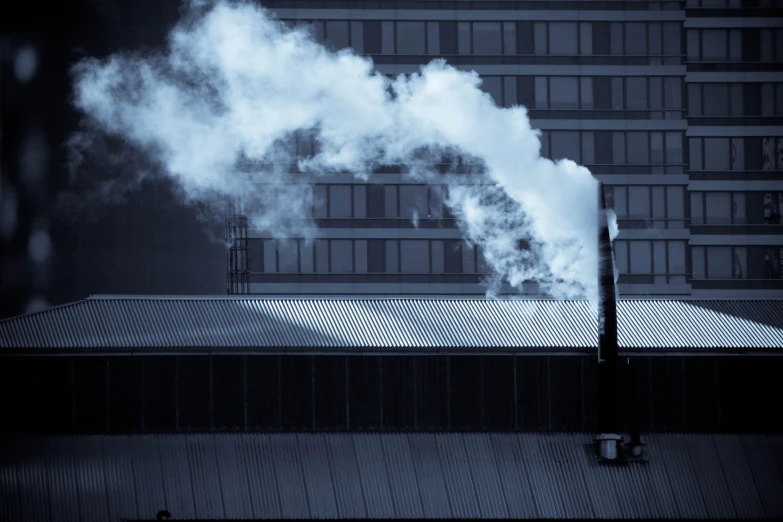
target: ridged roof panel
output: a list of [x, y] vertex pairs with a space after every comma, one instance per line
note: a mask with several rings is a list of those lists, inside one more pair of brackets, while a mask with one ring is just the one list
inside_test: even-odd
[[[597, 344], [595, 304], [585, 301], [452, 299], [336, 299], [165, 297], [95, 297], [43, 311], [0, 321], [0, 349], [94, 349], [98, 350], [191, 349], [281, 350], [455, 352], [470, 350], [521, 351], [539, 349], [592, 349]], [[783, 348], [783, 301], [765, 300], [732, 301], [708, 300], [623, 300], [618, 303], [618, 331], [621, 350], [778, 349]]]
[[43, 437], [4, 440], [0, 448], [0, 491], [7, 493], [0, 505], [1, 520], [49, 521], [54, 513], [77, 520], [153, 519], [158, 511], [167, 508], [175, 519], [363, 518], [628, 519], [780, 519], [783, 515], [783, 470], [780, 458], [783, 440], [780, 436], [668, 434], [646, 435], [648, 462], [613, 467], [597, 463], [590, 434], [426, 434], [221, 434]]

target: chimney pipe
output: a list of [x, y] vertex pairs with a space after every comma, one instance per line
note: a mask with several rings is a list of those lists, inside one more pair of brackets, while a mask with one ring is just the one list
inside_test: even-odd
[[599, 182], [598, 229], [599, 267], [598, 334], [598, 379], [599, 416], [598, 421], [600, 434], [598, 438], [600, 457], [612, 461], [617, 459], [622, 439], [623, 424], [620, 413], [622, 409], [620, 402], [623, 395], [620, 362], [618, 358], [617, 311], [616, 288], [614, 278], [614, 263], [608, 217], [603, 187], [603, 183]]

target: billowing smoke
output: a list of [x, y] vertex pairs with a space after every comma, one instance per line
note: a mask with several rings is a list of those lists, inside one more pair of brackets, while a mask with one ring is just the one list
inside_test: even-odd
[[[75, 105], [86, 114], [85, 131], [113, 135], [144, 151], [179, 186], [187, 201], [222, 205], [226, 199], [241, 197], [254, 227], [269, 229], [277, 236], [313, 234], [311, 187], [302, 181], [321, 174], [349, 172], [364, 178], [377, 165], [403, 164], [410, 176], [443, 185], [452, 169], [442, 163], [460, 158], [475, 162], [486, 173], [478, 183], [452, 182], [445, 199], [467, 241], [480, 246], [492, 271], [488, 293], [496, 292], [502, 279], [517, 287], [527, 280], [537, 280], [542, 290], [559, 299], [597, 296], [597, 183], [588, 170], [568, 160], [553, 162], [540, 156], [539, 132], [531, 128], [525, 107], [500, 108], [479, 88], [481, 79], [474, 73], [461, 72], [436, 59], [415, 74], [390, 80], [374, 72], [372, 62], [347, 50], [334, 53], [316, 43], [306, 29], [286, 27], [257, 4], [219, 2], [206, 7], [191, 8], [171, 32], [165, 52], [114, 55], [105, 60], [87, 59], [74, 67]], [[314, 134], [316, 153], [291, 168], [296, 153], [290, 144], [305, 132]]]

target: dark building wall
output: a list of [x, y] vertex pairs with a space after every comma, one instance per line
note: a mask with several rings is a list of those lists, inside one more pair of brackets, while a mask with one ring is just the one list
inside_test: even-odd
[[[129, 433], [154, 432], [259, 431], [597, 431], [597, 362], [594, 356], [432, 356], [188, 355], [182, 356], [46, 357], [4, 358], [2, 366], [3, 430], [7, 433]], [[666, 357], [636, 357], [629, 362], [638, 387], [638, 417], [642, 432], [770, 432], [777, 428], [773, 413], [780, 388], [781, 357]], [[627, 389], [619, 389], [617, 407], [626, 408]]]

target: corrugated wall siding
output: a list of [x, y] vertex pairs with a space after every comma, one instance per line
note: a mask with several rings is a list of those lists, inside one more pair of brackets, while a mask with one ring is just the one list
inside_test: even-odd
[[[242, 431], [589, 431], [597, 430], [597, 363], [594, 357], [570, 356], [249, 356], [4, 357], [0, 366], [0, 395], [3, 405], [2, 430], [7, 433], [112, 433]], [[643, 432], [768, 432], [781, 429], [773, 412], [779, 411], [783, 357], [639, 357], [631, 359], [631, 369], [638, 388], [637, 416]], [[621, 408], [627, 390], [617, 390]]]

